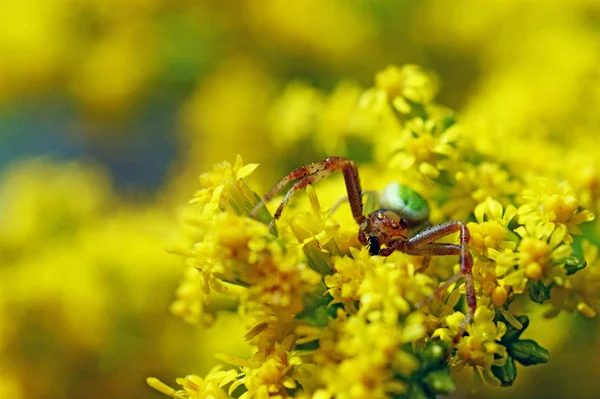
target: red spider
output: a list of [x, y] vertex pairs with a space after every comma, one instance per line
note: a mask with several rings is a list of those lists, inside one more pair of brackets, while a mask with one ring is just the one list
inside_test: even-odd
[[[407, 254], [425, 256], [424, 264], [428, 264], [430, 256], [458, 255], [460, 259], [460, 271], [446, 281], [436, 290], [436, 294], [443, 292], [450, 285], [463, 277], [465, 282], [468, 311], [456, 337], [455, 342], [460, 338], [473, 316], [476, 309], [476, 298], [474, 289], [472, 272], [473, 260], [468, 248], [470, 234], [466, 225], [461, 221], [451, 221], [428, 227], [429, 208], [426, 201], [412, 189], [397, 183], [392, 183], [385, 188], [378, 200], [383, 209], [378, 209], [367, 216], [363, 214], [362, 192], [356, 162], [342, 157], [330, 157], [322, 161], [309, 164], [294, 170], [285, 177], [270, 190], [251, 212], [251, 216], [282, 189], [289, 182], [296, 181], [286, 194], [277, 209], [269, 226], [271, 230], [293, 194], [337, 171], [342, 170], [347, 190], [347, 196], [353, 216], [359, 226], [358, 237], [361, 244], [368, 247], [371, 255], [388, 256], [397, 250]], [[440, 243], [434, 241], [456, 232], [460, 232], [458, 244]], [[410, 237], [409, 232], [417, 231]]]

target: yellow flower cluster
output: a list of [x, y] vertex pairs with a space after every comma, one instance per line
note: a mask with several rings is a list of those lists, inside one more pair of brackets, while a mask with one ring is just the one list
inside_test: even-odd
[[[492, 366], [504, 366], [507, 360], [507, 349], [499, 342], [508, 329], [502, 321], [494, 322], [495, 312], [483, 299], [475, 312], [472, 324], [467, 327], [467, 334], [459, 343], [454, 357], [450, 360], [452, 365], [460, 369], [466, 365], [473, 366], [477, 373], [476, 375], [493, 386], [500, 386], [501, 382], [491, 371]], [[434, 332], [433, 337], [439, 337], [443, 339], [452, 339], [456, 334], [464, 318], [464, 313], [456, 312], [447, 317], [448, 328], [440, 328]]]
[[[274, 129], [289, 131], [288, 144], [318, 130], [289, 110], [298, 109], [322, 122], [352, 128], [337, 130], [339, 143], [350, 143], [359, 131], [363, 140], [378, 132], [368, 148], [372, 164], [361, 169], [364, 188], [377, 191], [393, 180], [410, 185], [428, 200], [433, 224], [460, 218], [470, 229], [469, 249], [474, 258], [473, 277], [477, 306], [472, 320], [464, 326], [468, 311], [462, 298], [467, 289], [462, 279], [444, 282], [460, 269], [452, 257], [435, 257], [431, 260], [395, 252], [387, 257], [373, 256], [356, 241], [357, 227], [345, 205], [338, 207], [344, 188], [339, 176], [320, 183], [319, 194], [309, 186], [307, 198], [298, 194], [283, 213], [274, 232], [267, 227], [272, 217], [245, 181], [258, 165], [243, 165], [239, 156], [233, 165], [222, 162], [200, 178], [200, 186], [186, 215], [186, 237], [172, 251], [183, 255], [189, 268], [173, 310], [192, 322], [211, 321], [218, 312], [230, 310], [232, 302], [247, 326], [246, 337], [255, 351], [246, 359], [223, 355], [219, 358], [239, 368], [230, 373], [215, 369], [204, 378], [194, 377], [194, 389], [187, 380], [177, 380], [184, 390], [176, 391], [153, 379], [148, 383], [171, 397], [192, 398], [217, 386], [223, 389], [213, 395], [238, 398], [419, 398], [451, 393], [455, 386], [450, 374], [467, 366], [481, 380], [493, 386], [510, 386], [516, 377], [515, 362], [530, 365], [548, 361], [547, 351], [533, 341], [518, 338], [530, 322], [522, 313], [522, 302], [550, 303], [549, 315], [562, 310], [576, 310], [591, 318], [598, 309], [598, 247], [581, 239], [582, 225], [595, 219], [593, 213], [580, 205], [594, 196], [589, 185], [571, 186], [560, 173], [542, 175], [537, 163], [516, 173], [504, 156], [480, 152], [467, 128], [457, 125], [451, 111], [433, 102], [438, 85], [432, 74], [412, 65], [400, 68], [392, 66], [377, 74], [375, 86], [357, 95], [355, 90], [336, 91], [333, 96], [348, 97], [330, 102], [340, 108], [339, 116], [327, 122], [324, 95], [298, 83], [288, 87], [272, 114]], [[365, 214], [377, 208], [376, 194], [364, 192]], [[226, 295], [234, 301], [224, 302], [216, 296]], [[349, 150], [347, 145], [328, 147], [322, 147]], [[456, 242], [453, 234], [442, 242]], [[255, 217], [249, 216], [259, 203]], [[321, 201], [330, 207], [323, 212]]]
[[[0, 397], [25, 398], [52, 395], [59, 397], [79, 396], [82, 386], [112, 385], [115, 381], [113, 372], [104, 373], [89, 364], [100, 365], [107, 370], [117, 370], [124, 375], [139, 372], [141, 365], [151, 364], [167, 373], [169, 364], [186, 358], [172, 349], [182, 336], [178, 321], [160, 317], [172, 297], [172, 288], [179, 276], [177, 259], [164, 252], [164, 240], [173, 227], [168, 212], [150, 204], [128, 202], [118, 198], [105, 171], [97, 165], [80, 161], [58, 161], [46, 157], [19, 161], [6, 168], [0, 177], [0, 332], [0, 369], [4, 371], [0, 381]], [[139, 382], [103, 389], [104, 394], [135, 396]], [[200, 342], [188, 345], [186, 356], [199, 356], [204, 345]], [[89, 371], [83, 374], [72, 372], [83, 367]], [[32, 377], [37, 381], [34, 385], [29, 382]]]
[[244, 166], [239, 156], [234, 165], [224, 162], [215, 166], [212, 171], [200, 176], [201, 188], [190, 203], [186, 219], [192, 236], [200, 238], [198, 242], [193, 242], [189, 248], [184, 247], [188, 242], [180, 243], [171, 249], [186, 256], [186, 263], [191, 266], [184, 282], [177, 293], [178, 299], [173, 305], [172, 310], [189, 321], [209, 323], [213, 318], [202, 312], [212, 292], [224, 294], [251, 304], [265, 304], [294, 315], [302, 310], [303, 294], [318, 282], [318, 275], [307, 266], [298, 247], [286, 247], [270, 233], [266, 225], [250, 218], [249, 214], [258, 199], [242, 180], [258, 166], [252, 164]]

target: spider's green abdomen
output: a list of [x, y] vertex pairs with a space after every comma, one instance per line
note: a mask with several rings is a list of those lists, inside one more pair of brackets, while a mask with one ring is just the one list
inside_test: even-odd
[[429, 215], [429, 207], [427, 202], [421, 195], [411, 188], [398, 183], [391, 183], [385, 187], [380, 197], [380, 203], [381, 207], [392, 210], [397, 212], [406, 218], [416, 222], [423, 221], [427, 219]]

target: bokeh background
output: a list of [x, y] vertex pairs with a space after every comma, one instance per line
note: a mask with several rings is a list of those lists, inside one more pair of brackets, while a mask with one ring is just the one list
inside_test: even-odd
[[[534, 134], [567, 145], [572, 132], [600, 139], [600, 4], [597, 0], [499, 1], [284, 0], [22, 0], [0, 4], [0, 398], [161, 398], [145, 384], [146, 376], [156, 376], [167, 382], [189, 373], [202, 375], [215, 364], [214, 351], [242, 355], [247, 352], [235, 316], [222, 315], [211, 329], [187, 325], [168, 312], [184, 268], [180, 259], [164, 251], [177, 227], [179, 210], [197, 188], [197, 177], [214, 163], [242, 155], [245, 161], [269, 165], [254, 176], [253, 186], [265, 189], [292, 167], [330, 155], [346, 155], [365, 162], [369, 151], [358, 138], [348, 137], [332, 123], [321, 126], [316, 120], [333, 102], [338, 110], [373, 84], [373, 74], [390, 64], [417, 63], [437, 74], [441, 87], [437, 101], [456, 110], [466, 128], [491, 130], [500, 137]], [[538, 317], [529, 329], [539, 343], [551, 350], [551, 363], [521, 370], [513, 388], [481, 391], [474, 397], [600, 397], [599, 322], [574, 315], [562, 315], [549, 321]], [[598, 177], [600, 152], [597, 148], [585, 157], [597, 155], [592, 177]], [[467, 396], [468, 384], [454, 396]]]

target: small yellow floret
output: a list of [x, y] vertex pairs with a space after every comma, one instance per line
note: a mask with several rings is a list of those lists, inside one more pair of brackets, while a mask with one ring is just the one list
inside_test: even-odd
[[501, 307], [505, 304], [508, 297], [508, 292], [505, 287], [499, 286], [493, 290], [491, 297], [492, 303], [497, 307]]
[[534, 280], [538, 280], [542, 277], [543, 273], [543, 270], [539, 263], [535, 262], [528, 263], [525, 269], [525, 274], [527, 278]]
[[587, 304], [582, 302], [577, 305], [577, 310], [584, 315], [589, 318], [592, 318], [596, 316], [596, 311], [591, 307]]
[[156, 378], [152, 377], [150, 377], [146, 379], [148, 385], [153, 388], [162, 393], [168, 396], [174, 397], [177, 392], [177, 391]]
[[501, 248], [500, 244], [505, 240], [507, 230], [496, 221], [492, 221], [488, 222], [484, 222], [479, 224], [469, 222], [468, 227], [471, 233], [470, 246], [481, 253], [486, 253], [487, 248], [492, 248], [497, 250]]
[[530, 279], [539, 280], [547, 271], [551, 265], [550, 260], [550, 247], [546, 241], [538, 240], [528, 237], [524, 237], [519, 246], [519, 250], [521, 257], [519, 262], [520, 266], [524, 268], [526, 277]]
[[579, 202], [574, 196], [570, 195], [559, 195], [555, 194], [550, 196], [544, 205], [546, 211], [554, 213], [555, 217], [553, 221], [564, 223], [571, 219], [576, 212], [579, 206]]

